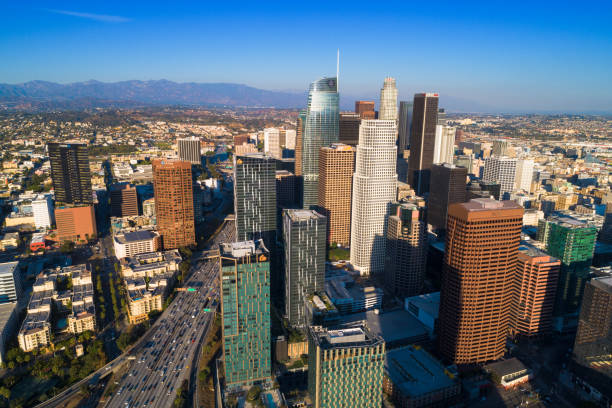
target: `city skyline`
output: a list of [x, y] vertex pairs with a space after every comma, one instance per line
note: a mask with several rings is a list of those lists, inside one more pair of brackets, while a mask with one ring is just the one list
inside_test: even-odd
[[[442, 2], [435, 6], [394, 4], [366, 16], [363, 11], [347, 10], [345, 3], [326, 7], [327, 12], [318, 17], [325, 30], [313, 33], [309, 25], [313, 12], [273, 6], [231, 8], [221, 4], [204, 10], [194, 5], [175, 5], [170, 9], [156, 3], [143, 7], [116, 3], [86, 7], [65, 1], [52, 11], [40, 5], [7, 7], [0, 33], [0, 57], [13, 62], [0, 68], [0, 83], [20, 83], [36, 80], [70, 83], [94, 79], [106, 82], [129, 80], [167, 79], [178, 82], [218, 83], [223, 82], [242, 83], [261, 89], [300, 92], [314, 79], [335, 73], [335, 50], [340, 49], [340, 92], [346, 105], [359, 98], [377, 99], [380, 78], [390, 75], [396, 78], [400, 100], [409, 100], [416, 92], [439, 92], [451, 110], [459, 110], [454, 106], [465, 105], [463, 111], [516, 112], [540, 111], [587, 112], [612, 112], [611, 83], [606, 71], [611, 59], [605, 48], [612, 35], [606, 22], [612, 8], [606, 5], [578, 11], [557, 3], [553, 9], [543, 4], [530, 7], [530, 13], [489, 7], [477, 2], [465, 7]], [[370, 34], [360, 42], [354, 39], [354, 27], [367, 22]], [[407, 44], [406, 40], [432, 28], [437, 27], [424, 41]], [[395, 35], [384, 45], [377, 40], [391, 26]], [[375, 50], [376, 58], [363, 61], [363, 47]], [[420, 55], [425, 63], [414, 64], [404, 55]], [[305, 46], [294, 47], [304, 37], [311, 38]], [[283, 22], [291, 20], [292, 25], [286, 28]], [[272, 34], [280, 29], [283, 35]]]

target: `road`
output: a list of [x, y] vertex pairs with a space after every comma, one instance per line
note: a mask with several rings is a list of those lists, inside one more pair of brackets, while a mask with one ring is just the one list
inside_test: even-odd
[[[195, 254], [194, 259], [200, 259], [193, 267], [192, 273], [184, 286], [196, 289], [192, 292], [178, 292], [174, 300], [148, 333], [148, 341], [142, 343], [140, 347], [132, 352], [127, 372], [120, 380], [116, 391], [105, 406], [110, 408], [127, 407], [170, 407], [174, 400], [184, 380], [188, 380], [196, 375], [198, 357], [196, 351], [212, 326], [219, 299], [218, 268], [218, 258], [203, 259]], [[234, 222], [226, 222], [209, 245], [209, 249], [215, 249], [219, 243], [232, 241], [234, 236]], [[211, 309], [206, 313], [204, 309]]]

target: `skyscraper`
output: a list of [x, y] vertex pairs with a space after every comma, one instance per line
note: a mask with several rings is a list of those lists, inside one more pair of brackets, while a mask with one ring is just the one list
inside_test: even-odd
[[408, 148], [410, 139], [410, 134], [412, 120], [413, 108], [413, 103], [408, 101], [400, 101], [399, 107], [398, 142], [398, 155], [403, 155], [403, 152]]
[[267, 248], [273, 252], [276, 228], [276, 165], [273, 157], [259, 153], [254, 153], [235, 157], [234, 174], [234, 203], [236, 222], [236, 236], [238, 241], [263, 239]]
[[504, 355], [507, 336], [512, 279], [516, 262], [522, 225], [523, 208], [512, 201], [497, 201], [489, 199], [476, 199], [466, 202], [449, 205], [439, 317], [439, 348], [442, 355], [457, 364], [479, 363], [499, 359]]
[[264, 152], [269, 154], [275, 158], [279, 159], [282, 158], [282, 148], [285, 144], [285, 130], [278, 128], [264, 128]]
[[455, 128], [450, 126], [442, 125], [437, 125], [436, 130], [434, 146], [434, 155], [433, 162], [434, 164], [447, 163], [453, 163], [454, 154]]
[[138, 203], [137, 192], [135, 186], [129, 183], [117, 183], [110, 186], [111, 213], [112, 216], [117, 217], [138, 216]]
[[51, 175], [53, 182], [56, 205], [68, 205], [93, 204], [93, 199], [87, 143], [71, 142], [61, 143], [53, 142], [48, 144], [48, 150], [51, 168]]
[[315, 292], [323, 290], [325, 281], [326, 241], [326, 218], [313, 210], [295, 209], [283, 210], [283, 238], [285, 254], [285, 312], [290, 324], [294, 327], [304, 328], [313, 322], [308, 322], [306, 310], [306, 302]]
[[359, 133], [359, 129], [361, 121], [360, 115], [356, 113], [346, 112], [341, 112], [339, 118], [339, 142], [342, 143], [354, 146], [358, 143]]
[[573, 359], [577, 366], [574, 371], [600, 392], [604, 393], [608, 398], [612, 398], [612, 276], [592, 278], [586, 285], [580, 313], [580, 317], [574, 346]]
[[466, 184], [467, 178], [467, 169], [463, 167], [459, 167], [452, 164], [445, 163], [433, 165], [431, 169], [431, 186], [428, 201], [428, 223], [436, 229], [446, 229], [447, 209], [450, 204], [467, 202], [467, 195]]
[[55, 223], [54, 206], [53, 200], [51, 194], [39, 194], [32, 202], [32, 210], [34, 218], [36, 228], [49, 228]]
[[0, 304], [21, 301], [23, 296], [23, 290], [21, 276], [18, 267], [18, 261], [12, 262], [0, 263]]
[[547, 253], [559, 259], [561, 264], [554, 312], [556, 316], [562, 316], [568, 314], [576, 313], [580, 306], [585, 283], [589, 278], [589, 273], [593, 258], [597, 236], [597, 227], [593, 224], [569, 216], [560, 215], [551, 216], [544, 220], [540, 220], [538, 224], [538, 237], [542, 239], [545, 244]]
[[156, 220], [159, 232], [162, 238], [163, 248], [168, 249], [190, 246], [195, 244], [195, 227], [191, 164], [187, 161], [156, 159], [152, 162]]
[[201, 165], [201, 153], [200, 138], [193, 136], [195, 137], [181, 138], [177, 139], [178, 151], [178, 156], [180, 160], [186, 161], [192, 164]]
[[356, 167], [353, 179], [350, 258], [351, 264], [364, 275], [380, 273], [384, 270], [385, 256], [385, 235], [389, 205], [395, 199], [397, 181], [396, 166], [397, 147], [395, 143], [397, 126], [395, 120], [363, 120], [361, 125], [359, 143], [357, 147], [356, 162]]
[[262, 240], [222, 244], [220, 261], [221, 281], [221, 305], [223, 348], [226, 387], [246, 386], [271, 379], [270, 296], [270, 274], [269, 253]]
[[302, 160], [303, 186], [303, 208], [308, 209], [317, 205], [318, 193], [319, 151], [321, 147], [330, 145], [338, 141], [339, 129], [339, 97], [336, 78], [322, 78], [312, 83], [310, 87], [304, 130]]
[[393, 120], [397, 121], [398, 117], [397, 102], [397, 96], [398, 92], [396, 86], [396, 82], [394, 78], [388, 77], [384, 81], [383, 86], [380, 93], [380, 106], [378, 119], [383, 120]]
[[531, 159], [520, 159], [517, 161], [515, 181], [515, 186], [516, 190], [523, 190], [527, 192], [531, 191], [532, 176], [533, 178], [534, 161]]
[[308, 336], [308, 389], [312, 402], [312, 408], [339, 408], [344, 407], [363, 408], [380, 407], [382, 403], [382, 388], [384, 369], [385, 342], [381, 337], [373, 333], [363, 323], [349, 326], [343, 326], [333, 329], [327, 329], [320, 326], [310, 326]]
[[335, 243], [344, 246], [348, 246], [350, 242], [351, 210], [352, 183], [355, 161], [355, 149], [345, 144], [333, 144], [329, 147], [322, 147], [320, 151], [319, 166], [319, 185], [318, 208], [328, 219], [328, 233], [327, 240], [328, 244]]
[[552, 316], [560, 264], [559, 260], [530, 245], [523, 244], [519, 248], [516, 267], [512, 287], [512, 293], [510, 327], [510, 332], [515, 335], [534, 336], [549, 334], [552, 328]]
[[359, 114], [361, 119], [375, 119], [376, 114], [375, 111], [375, 105], [374, 101], [355, 101], [355, 113]]
[[408, 181], [419, 196], [429, 191], [430, 177], [430, 170], [433, 163], [435, 138], [437, 122], [438, 108], [438, 93], [421, 93], [414, 96], [412, 121], [410, 140], [410, 151], [408, 175]]
[[299, 177], [303, 175], [302, 171], [303, 161], [303, 149], [304, 129], [306, 114], [306, 110], [301, 110], [298, 115], [296, 123], [296, 133], [295, 156], [295, 175]]
[[499, 139], [493, 141], [492, 150], [492, 154], [498, 157], [505, 156], [507, 156], [509, 152], [509, 143], [507, 140]]
[[492, 157], [486, 159], [483, 174], [483, 181], [490, 182], [495, 182], [500, 184], [500, 199], [503, 199], [505, 193], [513, 193], [515, 186], [515, 182], [517, 161], [515, 158], [503, 157]]
[[388, 221], [386, 251], [385, 285], [391, 293], [402, 298], [420, 294], [424, 283], [427, 252], [427, 227], [425, 221], [425, 207], [412, 203], [394, 203]]

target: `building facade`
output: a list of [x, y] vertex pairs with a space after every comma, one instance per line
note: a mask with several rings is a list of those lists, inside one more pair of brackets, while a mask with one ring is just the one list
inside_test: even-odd
[[120, 259], [140, 254], [158, 251], [160, 248], [160, 236], [156, 231], [143, 230], [121, 233], [116, 234], [113, 238], [113, 244], [116, 258]]
[[516, 271], [513, 277], [510, 328], [510, 334], [530, 337], [550, 334], [552, 327], [552, 316], [560, 266], [559, 260], [529, 245], [520, 245], [517, 258]]
[[0, 303], [9, 303], [21, 301], [23, 296], [22, 282], [18, 267], [18, 262], [14, 261], [15, 262], [0, 263]]
[[308, 209], [317, 205], [318, 197], [319, 159], [319, 152], [321, 147], [328, 146], [338, 141], [339, 129], [339, 97], [336, 78], [323, 78], [311, 83], [308, 99], [308, 105], [305, 119], [302, 158], [303, 190], [303, 208]]
[[515, 185], [515, 190], [522, 190], [528, 192], [531, 190], [531, 186], [533, 175], [534, 165], [534, 161], [531, 159], [518, 159], [516, 168]]
[[497, 201], [483, 198], [450, 205], [448, 211], [447, 231], [443, 270], [439, 319], [439, 351], [447, 359], [457, 364], [481, 363], [501, 358], [505, 352], [511, 295], [511, 284], [517, 257], [522, 225], [523, 208], [512, 201]]
[[500, 185], [500, 199], [503, 199], [505, 193], [513, 193], [515, 186], [515, 182], [517, 161], [515, 158], [503, 157], [492, 157], [486, 159], [483, 174], [483, 181], [499, 183]]
[[234, 174], [234, 204], [236, 220], [236, 236], [238, 241], [254, 240], [263, 239], [267, 248], [272, 249], [277, 224], [276, 211], [276, 166], [274, 158], [268, 155], [258, 153], [235, 157]]
[[434, 144], [434, 153], [433, 164], [449, 163], [453, 163], [454, 155], [454, 145], [456, 128], [444, 125], [437, 125]]
[[156, 220], [159, 232], [162, 238], [163, 249], [170, 249], [190, 246], [195, 244], [195, 227], [191, 164], [186, 161], [157, 159], [153, 161], [154, 191]]
[[408, 101], [400, 101], [399, 108], [398, 140], [398, 155], [402, 156], [405, 150], [409, 149], [410, 134], [412, 121], [413, 107], [413, 103]]
[[332, 144], [330, 147], [321, 147], [319, 161], [319, 180], [318, 209], [327, 217], [328, 223], [327, 244], [336, 243], [343, 246], [348, 246], [350, 242], [351, 210], [352, 183], [355, 161], [355, 149], [345, 144]]
[[410, 139], [410, 155], [408, 165], [408, 181], [416, 192], [420, 196], [429, 191], [430, 177], [430, 170], [433, 163], [435, 138], [437, 122], [438, 108], [438, 102], [439, 98], [437, 93], [421, 93], [414, 96], [412, 120]]
[[285, 254], [285, 313], [290, 324], [294, 327], [304, 328], [310, 324], [307, 318], [306, 305], [307, 300], [316, 293], [323, 290], [325, 281], [326, 241], [326, 231], [327, 221], [325, 217], [313, 210], [294, 210], [290, 209], [283, 212], [283, 238]]
[[201, 143], [200, 138], [193, 136], [195, 137], [181, 138], [177, 138], [178, 158], [183, 161], [186, 161], [192, 164], [201, 165]]
[[40, 194], [32, 202], [32, 210], [34, 217], [35, 227], [38, 229], [50, 228], [51, 226], [55, 224], [54, 209], [54, 205], [52, 197], [50, 194]]
[[383, 86], [380, 93], [380, 106], [378, 119], [383, 120], [392, 120], [397, 121], [398, 117], [397, 98], [398, 93], [395, 79], [390, 77], [386, 77], [384, 81]]
[[362, 120], [359, 143], [357, 147], [355, 172], [353, 178], [353, 195], [352, 200], [350, 260], [352, 265], [363, 275], [382, 273], [384, 269], [385, 259], [385, 236], [389, 206], [395, 197], [397, 184], [396, 163], [397, 150], [396, 141], [396, 122], [392, 120]]
[[220, 261], [221, 279], [221, 298], [222, 328], [225, 381], [228, 387], [251, 385], [255, 383], [268, 381], [271, 377], [270, 296], [270, 272], [269, 253], [262, 240], [222, 244]]
[[446, 228], [447, 214], [448, 206], [455, 203], [462, 203], [467, 201], [467, 192], [466, 188], [467, 174], [467, 168], [456, 166], [452, 164], [444, 163], [445, 164], [433, 165], [431, 169], [431, 184], [428, 202], [428, 223], [436, 229], [440, 230]]
[[350, 112], [341, 112], [339, 115], [339, 137], [338, 141], [345, 144], [349, 145], [354, 146], [358, 143], [359, 135], [359, 129], [361, 121], [361, 117], [359, 114]]
[[375, 101], [355, 101], [355, 113], [359, 114], [361, 119], [376, 119], [375, 105]]
[[138, 200], [136, 188], [133, 184], [127, 183], [117, 183], [110, 186], [111, 213], [112, 216], [117, 217], [138, 216]]
[[55, 213], [57, 228], [57, 235], [60, 242], [68, 241], [77, 242], [83, 242], [97, 238], [97, 230], [94, 207], [90, 205], [91, 206], [67, 207], [56, 208]]
[[310, 326], [308, 336], [308, 388], [313, 408], [337, 408], [346, 407], [363, 408], [380, 407], [382, 403], [382, 387], [384, 372], [385, 342], [380, 336], [374, 334], [363, 324], [353, 325], [332, 330], [317, 326]]
[[51, 168], [51, 175], [53, 183], [55, 198], [56, 203], [64, 205], [82, 205], [93, 204], [93, 199], [90, 168], [87, 144], [75, 142], [76, 143], [56, 143], [54, 142], [47, 145]]

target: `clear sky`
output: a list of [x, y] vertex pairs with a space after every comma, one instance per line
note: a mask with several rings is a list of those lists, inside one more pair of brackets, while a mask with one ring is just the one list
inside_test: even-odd
[[396, 77], [401, 98], [409, 98], [414, 92], [435, 91], [449, 98], [460, 99], [504, 110], [612, 111], [612, 1], [487, 1], [477, 2], [449, 1], [329, 1], [236, 2], [219, 0], [214, 2], [148, 1], [58, 1], [4, 1], [0, 13], [0, 83], [19, 83], [37, 79], [64, 83], [88, 80], [113, 81], [132, 79], [167, 79], [180, 82], [237, 82], [264, 89], [302, 91], [317, 77], [336, 74], [336, 48], [341, 52], [340, 94], [376, 98], [385, 76]]

